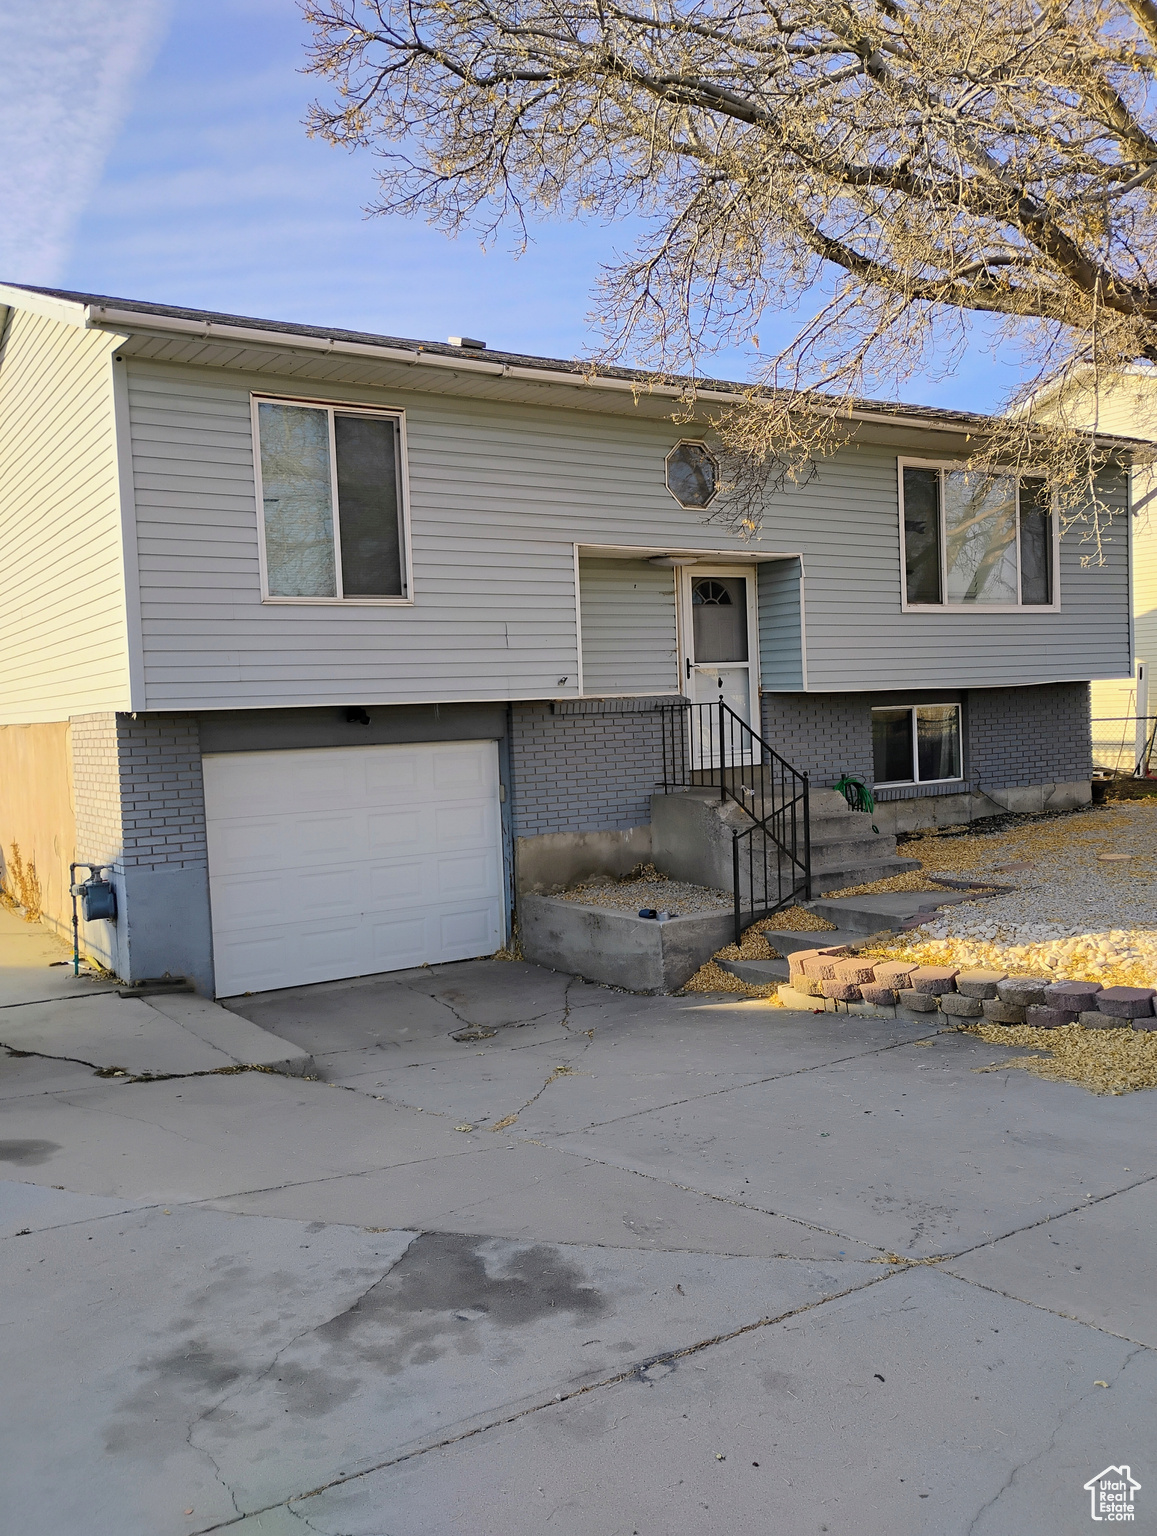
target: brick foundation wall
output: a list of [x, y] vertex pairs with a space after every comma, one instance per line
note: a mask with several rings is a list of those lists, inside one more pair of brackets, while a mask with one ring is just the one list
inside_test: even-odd
[[577, 701], [552, 707], [548, 704], [514, 704], [511, 723], [512, 813], [514, 835], [523, 838], [545, 833], [620, 830], [650, 823], [650, 797], [662, 777], [662, 723], [656, 700]]
[[966, 700], [966, 771], [974, 788], [984, 790], [1088, 780], [1092, 770], [1091, 734], [1088, 683], [1075, 682], [1016, 688], [969, 691]]
[[114, 863], [118, 870], [135, 867], [204, 867], [206, 863], [205, 819], [199, 737], [196, 719], [183, 715], [137, 717], [107, 713], [73, 717], [71, 724], [78, 857]]
[[[1001, 689], [975, 689], [956, 695], [963, 703], [964, 753], [964, 786], [977, 791], [1078, 781], [1091, 776], [1091, 754], [1088, 683], [1076, 682]], [[920, 702], [919, 695], [825, 694], [766, 694], [762, 695], [763, 734], [767, 742], [799, 769], [808, 771], [817, 787], [829, 787], [845, 772], [872, 783], [871, 705]], [[923, 792], [947, 792], [947, 786], [886, 791], [886, 798], [914, 797]], [[934, 695], [942, 700], [944, 689]]]
[[120, 780], [116, 714], [110, 712], [71, 717], [70, 725], [76, 829], [76, 858], [87, 861], [114, 864], [123, 870], [123, 850]]
[[769, 745], [801, 772], [807, 771], [816, 787], [829, 787], [846, 773], [872, 784], [871, 695], [859, 693], [841, 694], [765, 694], [761, 696], [762, 734]]
[[199, 734], [196, 718], [185, 715], [152, 715], [145, 717], [118, 716], [118, 739], [124, 836], [124, 858], [127, 866], [203, 866], [207, 863], [204, 801]]

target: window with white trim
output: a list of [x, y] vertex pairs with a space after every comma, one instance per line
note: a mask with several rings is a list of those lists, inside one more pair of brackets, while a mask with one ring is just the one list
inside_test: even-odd
[[1029, 477], [989, 476], [957, 467], [903, 464], [901, 478], [901, 515], [906, 606], [964, 606], [974, 608], [1055, 608], [1056, 523], [1045, 481]]
[[402, 482], [402, 422], [399, 414], [277, 400], [255, 400], [255, 424], [258, 441], [258, 480], [265, 599], [296, 601], [382, 601], [408, 598]]
[[960, 704], [950, 703], [872, 708], [871, 712], [875, 783], [877, 787], [901, 784], [921, 784], [959, 780], [962, 776]]

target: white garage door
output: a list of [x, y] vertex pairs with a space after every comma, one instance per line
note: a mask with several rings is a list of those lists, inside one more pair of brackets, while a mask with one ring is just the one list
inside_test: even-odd
[[503, 941], [504, 915], [497, 744], [484, 741], [205, 755], [204, 775], [216, 987], [220, 997], [491, 954]]

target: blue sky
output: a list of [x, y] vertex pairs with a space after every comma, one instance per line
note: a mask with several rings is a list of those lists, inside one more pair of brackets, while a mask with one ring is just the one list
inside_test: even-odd
[[[586, 320], [594, 277], [628, 232], [594, 225], [558, 224], [538, 228], [532, 248], [517, 260], [502, 240], [485, 252], [469, 235], [452, 240], [416, 221], [364, 217], [362, 209], [374, 194], [373, 160], [308, 139], [300, 122], [317, 83], [300, 72], [307, 33], [293, 0], [37, 0], [38, 28], [21, 27], [12, 0], [0, 8], [0, 50], [16, 61], [9, 109], [0, 109], [0, 133], [12, 158], [37, 172], [0, 189], [8, 208], [0, 250], [8, 279], [245, 314], [439, 340], [451, 334], [473, 334], [500, 348], [564, 357], [582, 356], [593, 344]], [[977, 344], [950, 379], [909, 379], [899, 392], [908, 400], [982, 410], [996, 408], [1018, 376]], [[754, 354], [737, 350], [719, 357], [709, 371], [746, 378]], [[764, 349], [794, 329], [791, 315], [759, 326]]]

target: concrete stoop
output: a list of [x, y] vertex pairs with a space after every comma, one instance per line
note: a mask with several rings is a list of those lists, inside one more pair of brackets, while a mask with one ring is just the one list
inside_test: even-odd
[[[721, 801], [717, 790], [706, 788], [652, 796], [652, 856], [656, 865], [674, 878], [730, 890], [733, 882], [733, 832], [750, 828], [752, 820], [734, 801]], [[811, 851], [813, 895], [881, 879], [918, 867], [918, 862], [898, 856], [895, 835], [873, 832], [871, 816], [850, 810], [841, 795], [831, 790], [817, 790], [811, 796]], [[748, 881], [745, 841], [741, 880]], [[757, 868], [761, 862], [757, 848]]]

